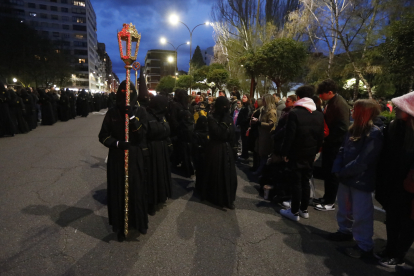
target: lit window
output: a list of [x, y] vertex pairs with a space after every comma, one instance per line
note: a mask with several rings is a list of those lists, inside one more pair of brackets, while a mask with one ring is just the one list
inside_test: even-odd
[[85, 63], [85, 59], [79, 59], [79, 63]]
[[28, 14], [32, 17], [36, 17], [37, 14], [35, 13], [30, 13]]
[[86, 6], [84, 1], [73, 1], [73, 5], [78, 6], [86, 7], [84, 6]]

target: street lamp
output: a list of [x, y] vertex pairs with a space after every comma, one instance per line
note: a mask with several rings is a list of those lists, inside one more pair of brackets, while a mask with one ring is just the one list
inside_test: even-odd
[[[211, 23], [207, 21], [207, 22], [200, 24], [196, 25], [191, 31], [190, 29], [184, 22], [180, 21], [177, 15], [173, 14], [171, 16], [170, 14], [169, 20], [171, 24], [176, 25], [177, 23], [181, 23], [186, 26], [190, 34], [190, 61], [191, 63], [192, 53], [192, 36], [193, 32], [198, 26], [205, 25], [210, 26], [211, 24]], [[191, 67], [190, 65], [189, 73], [190, 73]]]
[[17, 79], [15, 78], [13, 78], [13, 82], [16, 83], [17, 81]]
[[187, 45], [191, 43], [187, 41], [186, 43], [183, 43], [179, 45], [176, 47], [171, 43], [167, 41], [163, 36], [160, 40], [161, 44], [165, 44], [167, 43], [169, 44], [174, 48], [175, 52], [176, 60], [175, 70], [176, 72], [177, 62], [177, 51], [180, 46], [187, 44]]

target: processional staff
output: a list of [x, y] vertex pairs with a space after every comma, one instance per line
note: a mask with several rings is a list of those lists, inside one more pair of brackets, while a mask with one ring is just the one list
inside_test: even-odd
[[[130, 71], [133, 67], [132, 66], [137, 57], [141, 35], [137, 33], [135, 26], [132, 23], [128, 24], [123, 24], [123, 28], [118, 34], [118, 40], [121, 59], [125, 62], [126, 76], [126, 107], [132, 108], [134, 107], [130, 107]], [[125, 202], [124, 233], [126, 238], [128, 234], [128, 225], [129, 203], [129, 192], [128, 169], [128, 163], [129, 151], [125, 150], [124, 164], [125, 174]], [[128, 142], [129, 140], [129, 116], [128, 112], [125, 116], [125, 141]], [[131, 53], [131, 48], [135, 50], [133, 56]]]

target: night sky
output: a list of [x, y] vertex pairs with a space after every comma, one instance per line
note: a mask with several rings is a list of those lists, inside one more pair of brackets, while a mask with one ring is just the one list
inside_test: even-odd
[[[118, 76], [121, 81], [125, 79], [125, 74], [124, 63], [120, 58], [117, 40], [117, 31], [121, 30], [124, 23], [133, 23], [138, 31], [141, 35], [141, 39], [137, 61], [144, 65], [145, 56], [148, 50], [155, 49], [174, 50], [172, 46], [168, 44], [162, 45], [159, 38], [164, 37], [176, 47], [190, 39], [190, 35], [188, 30], [183, 24], [171, 25], [168, 20], [170, 15], [174, 13], [178, 16], [180, 21], [184, 22], [191, 30], [197, 25], [211, 20], [211, 10], [214, 0], [150, 0], [146, 1], [142, 0], [91, 0], [97, 19], [97, 29], [98, 41], [105, 43], [107, 52], [111, 59], [114, 71]], [[213, 27], [204, 25], [196, 28], [193, 33], [192, 46], [192, 52], [198, 44], [202, 50], [214, 46], [213, 33]], [[184, 70], [188, 72], [190, 52], [189, 45], [181, 45], [178, 50], [178, 70]]]

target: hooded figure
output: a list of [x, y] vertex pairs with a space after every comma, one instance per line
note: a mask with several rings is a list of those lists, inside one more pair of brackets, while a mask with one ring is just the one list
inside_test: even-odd
[[[17, 123], [17, 127], [18, 133], [27, 133], [30, 131], [27, 123], [25, 119], [25, 115], [26, 113], [24, 104], [21, 97], [20, 96], [20, 90], [19, 93], [15, 93], [13, 90], [9, 90], [10, 94], [14, 96], [11, 97], [13, 98], [12, 103], [12, 111], [14, 111], [14, 118]], [[19, 89], [25, 91], [23, 87], [22, 89]]]
[[7, 136], [13, 136], [16, 132], [16, 126], [11, 117], [9, 106], [9, 102], [11, 101], [10, 95], [9, 93], [2, 82], [0, 82], [0, 137]]
[[202, 200], [207, 200], [214, 204], [231, 209], [235, 208], [234, 204], [237, 187], [237, 178], [235, 166], [234, 130], [232, 117], [229, 112], [230, 104], [227, 98], [221, 96], [216, 99], [214, 112], [208, 118], [209, 141], [206, 147], [205, 168], [206, 173], [203, 178], [197, 180], [198, 189]]
[[44, 90], [38, 90], [39, 94], [39, 103], [41, 106], [41, 116], [42, 120], [41, 124], [44, 125], [52, 125], [55, 123], [55, 119], [50, 98]]
[[149, 206], [148, 211], [150, 215], [155, 215], [156, 204], [165, 203], [168, 198], [171, 198], [172, 188], [170, 156], [172, 149], [172, 144], [170, 138], [170, 128], [168, 122], [166, 122], [165, 117], [168, 107], [168, 99], [164, 96], [158, 95], [151, 100], [147, 108], [148, 118], [147, 140], [149, 152], [148, 181], [147, 189]]
[[70, 105], [69, 98], [67, 94], [63, 89], [61, 92], [61, 96], [58, 103], [59, 103], [59, 109], [58, 109], [60, 114], [59, 115], [61, 121], [65, 122], [69, 120], [71, 115]]
[[25, 113], [24, 117], [28, 126], [29, 130], [31, 130], [35, 129], [37, 125], [37, 121], [35, 121], [34, 113], [35, 111], [35, 105], [29, 88], [25, 89], [22, 89], [20, 93], [21, 93], [21, 98], [25, 108]]
[[[204, 177], [205, 173], [205, 169], [206, 147], [208, 143], [209, 139], [208, 126], [208, 121], [206, 116], [200, 116], [198, 119], [194, 130], [192, 146], [193, 162], [196, 172], [196, 177], [200, 182]], [[196, 180], [196, 188], [198, 191], [199, 187]]]
[[67, 88], [66, 91], [66, 95], [68, 96], [69, 104], [69, 115], [70, 119], [75, 119], [77, 114], [76, 113], [76, 98], [73, 92], [71, 91]]
[[79, 115], [83, 117], [87, 117], [89, 113], [89, 99], [88, 95], [84, 89], [83, 88], [81, 92], [79, 95], [77, 100], [78, 102], [79, 111]]
[[169, 123], [171, 128], [171, 138], [173, 142], [173, 146], [174, 150], [172, 160], [174, 166], [181, 164], [185, 177], [189, 177], [194, 174], [194, 170], [191, 161], [191, 144], [194, 126], [194, 118], [189, 110], [188, 103], [188, 96], [186, 91], [178, 88], [175, 92], [174, 100], [170, 106], [170, 119]]
[[[129, 150], [129, 166], [128, 170], [129, 188], [129, 212], [128, 221], [129, 227], [139, 230], [143, 234], [147, 233], [148, 223], [144, 163], [144, 155], [148, 155], [148, 150], [146, 144], [147, 118], [145, 109], [140, 107], [132, 108], [136, 103], [137, 95], [135, 88], [131, 82], [130, 87], [131, 105], [126, 107], [126, 83], [124, 80], [120, 85], [116, 94], [117, 100], [117, 104], [115, 108], [109, 109], [105, 116], [99, 136], [99, 141], [109, 149], [107, 165], [107, 184], [108, 214], [109, 222], [114, 232], [118, 233], [118, 241], [124, 240], [125, 196], [125, 175], [124, 164], [125, 150]], [[125, 142], [125, 116], [127, 113], [129, 117], [129, 141]]]

